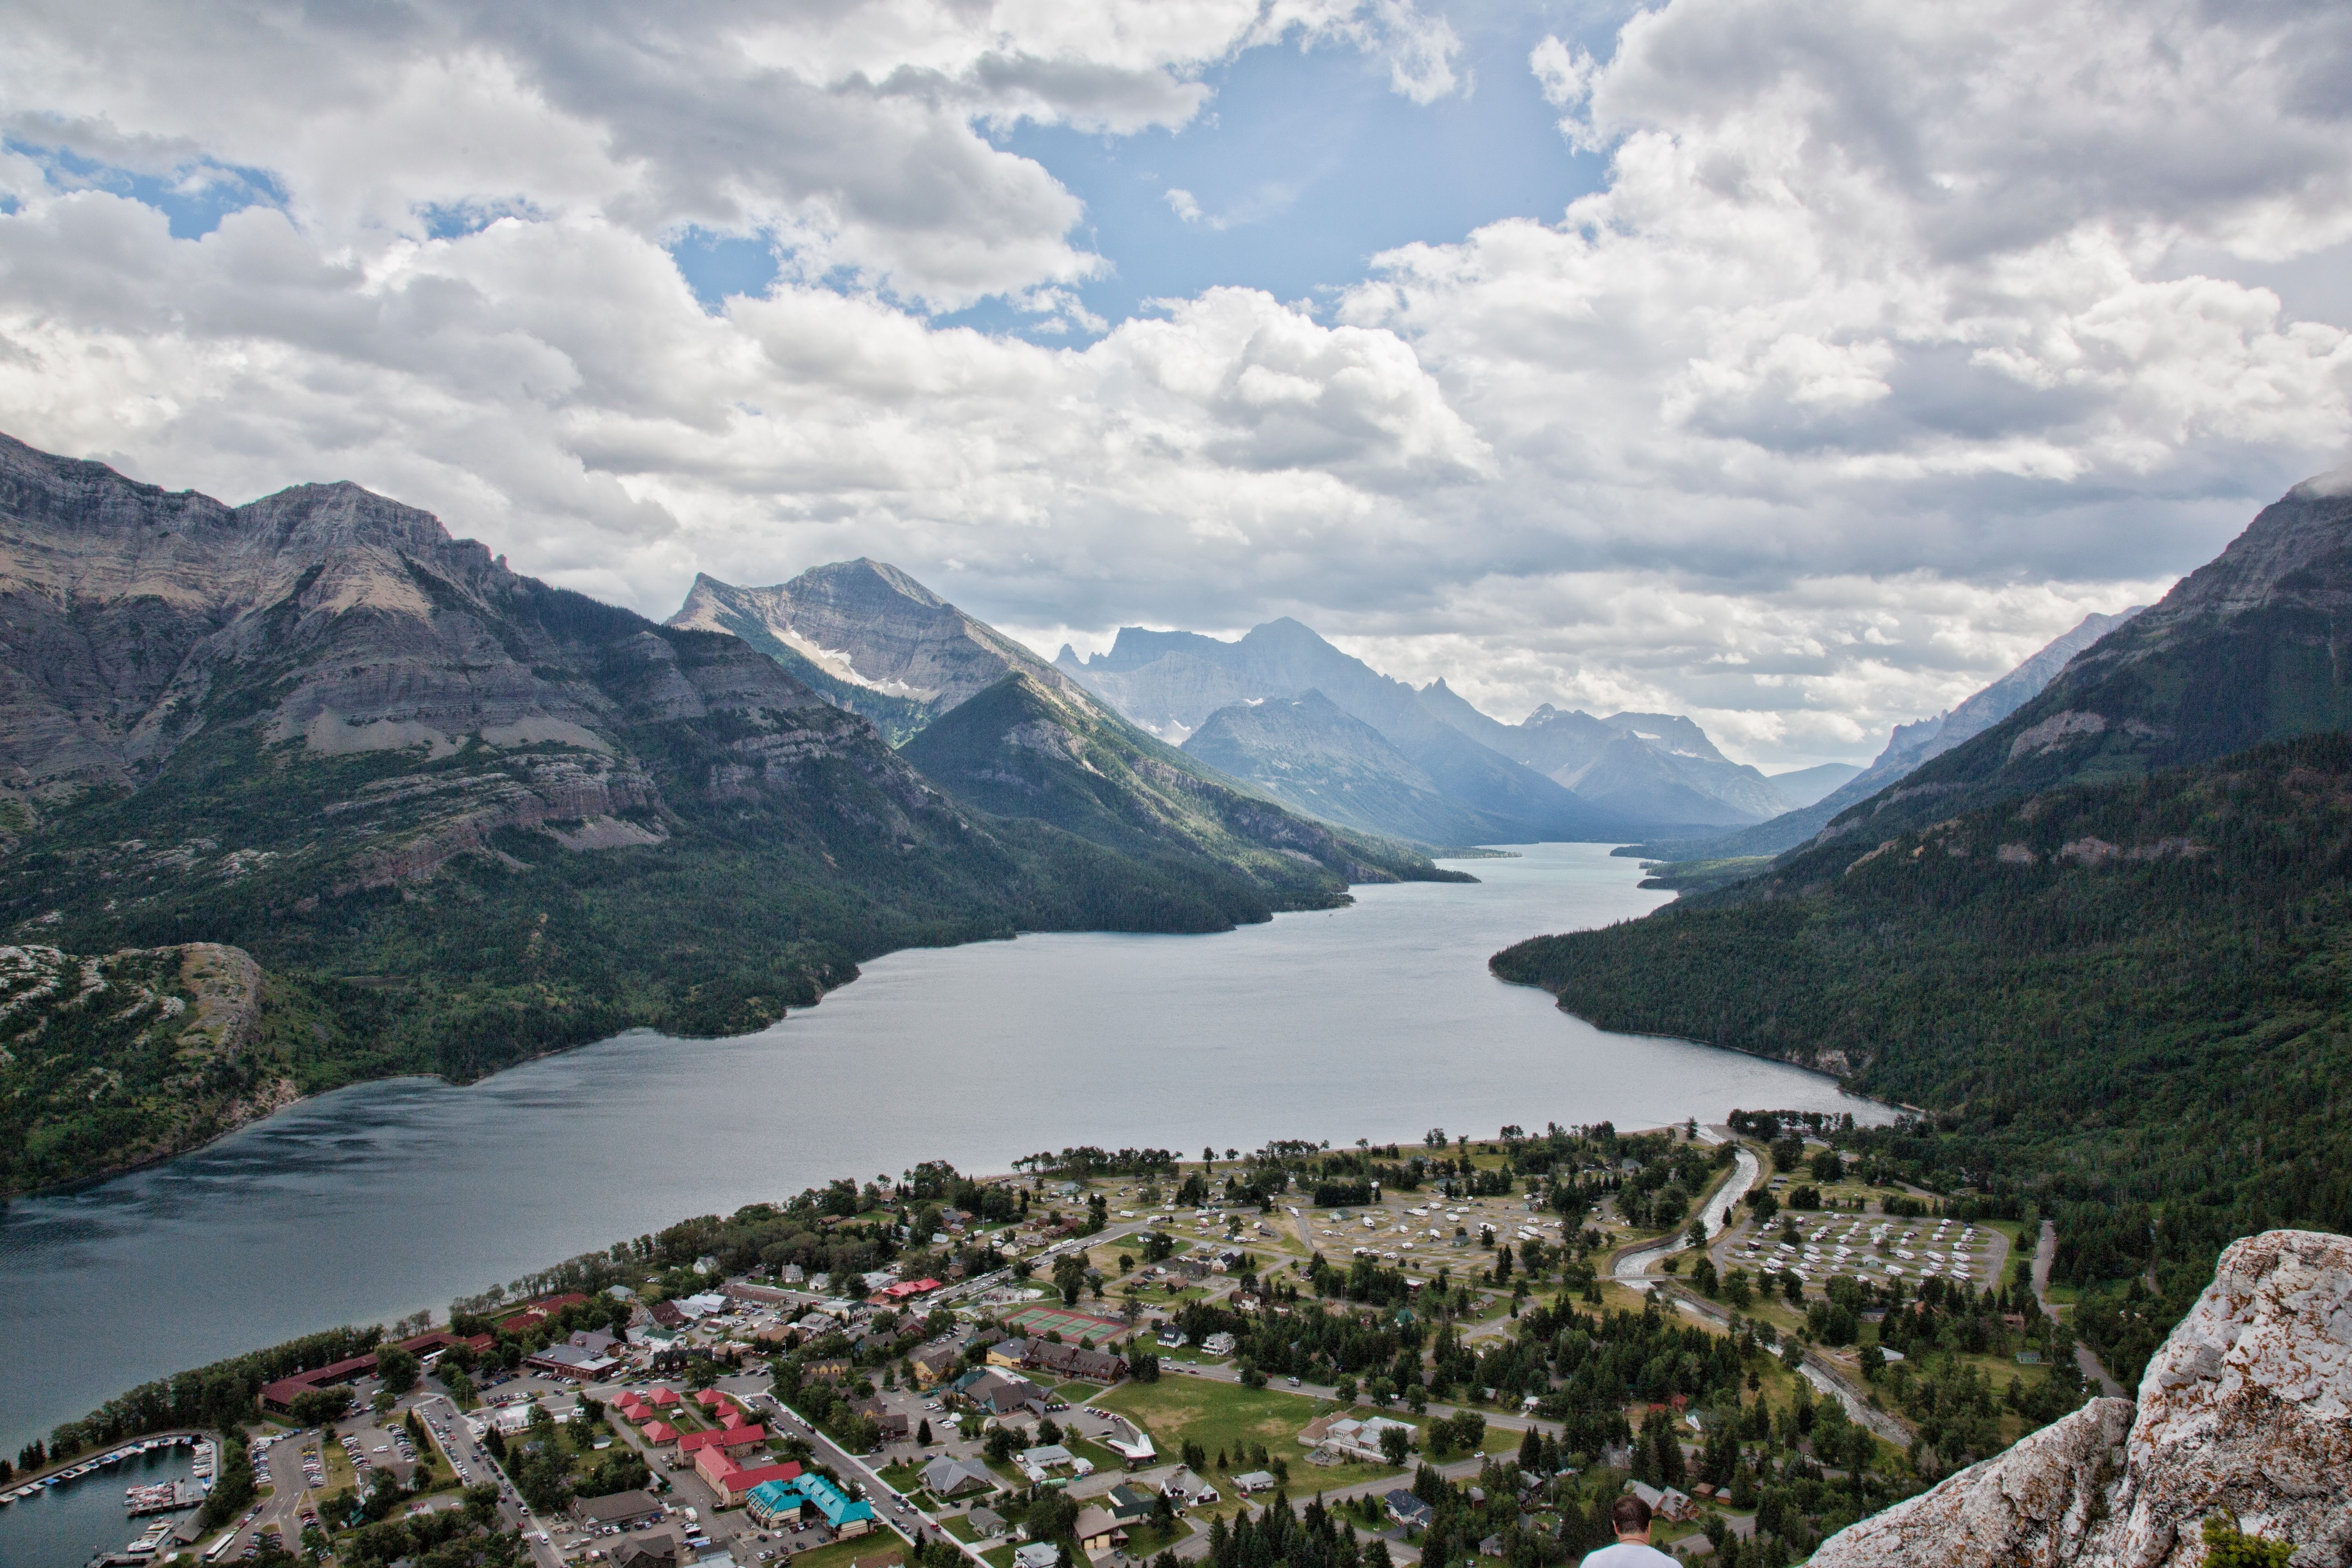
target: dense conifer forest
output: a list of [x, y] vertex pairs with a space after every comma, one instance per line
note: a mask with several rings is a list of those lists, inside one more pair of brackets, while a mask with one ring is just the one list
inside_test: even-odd
[[1555, 992], [1564, 1007], [1609, 1029], [1683, 1037], [1839, 1070], [1857, 1090], [1919, 1110], [1891, 1129], [1853, 1135], [1924, 1186], [2012, 1215], [2051, 1217], [2059, 1232], [2053, 1279], [2084, 1293], [2077, 1327], [2126, 1383], [2210, 1277], [2216, 1254], [2230, 1239], [2277, 1226], [2352, 1229], [2352, 1132], [2342, 1112], [2352, 1044], [2347, 964], [2352, 964], [2352, 737], [2325, 733], [2126, 782], [2060, 786], [1873, 844], [1849, 838], [1791, 856], [1767, 876], [1606, 930], [1530, 940], [1496, 956], [1498, 975]]

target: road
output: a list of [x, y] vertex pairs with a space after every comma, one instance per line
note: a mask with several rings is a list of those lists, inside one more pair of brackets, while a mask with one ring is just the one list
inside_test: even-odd
[[499, 1521], [504, 1528], [520, 1532], [538, 1568], [564, 1568], [564, 1557], [552, 1544], [550, 1521], [541, 1521], [520, 1500], [511, 1482], [489, 1454], [476, 1442], [452, 1400], [436, 1392], [415, 1401], [419, 1414], [447, 1457], [467, 1468], [466, 1485], [495, 1483], [499, 1494]]
[[[1731, 1210], [1762, 1174], [1759, 1158], [1744, 1143], [1736, 1147], [1734, 1171], [1719, 1184], [1702, 1210], [1708, 1235], [1715, 1236], [1726, 1228]], [[1613, 1261], [1611, 1277], [1622, 1282], [1639, 1282], [1653, 1264], [1689, 1247], [1686, 1232], [1667, 1240], [1619, 1256]], [[1720, 1142], [1711, 1128], [1707, 1135]], [[1648, 1289], [1647, 1284], [1639, 1284], [1636, 1288]]]
[[[2044, 1314], [2055, 1319], [2057, 1315], [2047, 1295], [2050, 1272], [2054, 1259], [2055, 1234], [2053, 1222], [2042, 1220], [2032, 1267], [2032, 1283], [2035, 1298]], [[2077, 1363], [2085, 1379], [2095, 1384], [2103, 1394], [2113, 1397], [2131, 1397], [2093, 1352], [2078, 1341], [2074, 1348]]]

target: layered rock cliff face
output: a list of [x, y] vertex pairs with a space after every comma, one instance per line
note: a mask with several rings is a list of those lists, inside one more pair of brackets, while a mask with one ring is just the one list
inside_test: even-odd
[[1078, 686], [1014, 640], [953, 605], [896, 567], [863, 558], [811, 568], [784, 584], [740, 587], [699, 574], [670, 626], [728, 632], [758, 647], [837, 704], [872, 719], [892, 740], [902, 742], [929, 722], [1017, 671], [1092, 711], [1095, 706]]
[[[299, 486], [240, 508], [130, 481], [100, 465], [56, 458], [0, 437], [0, 795], [15, 837], [87, 796], [145, 790], [199, 737], [248, 736], [258, 750], [320, 761], [375, 754], [438, 767], [362, 770], [299, 825], [299, 846], [265, 826], [247, 855], [347, 860], [319, 889], [364, 888], [428, 876], [505, 827], [544, 830], [574, 849], [658, 842], [665, 835], [661, 788], [623, 737], [637, 724], [748, 713], [764, 755], [789, 731], [794, 754], [851, 757], [898, 797], [922, 793], [907, 769], [766, 659], [693, 657], [642, 619], [515, 574], [478, 542], [452, 539], [436, 518], [348, 484]], [[98, 853], [102, 860], [138, 859], [147, 844], [128, 839]]]
[[2294, 1545], [2296, 1568], [2344, 1568], [2352, 1563], [2352, 1237], [2302, 1231], [2273, 1231], [2236, 1242], [2223, 1254], [2213, 1283], [2149, 1364], [2137, 1403], [2102, 1398], [1927, 1492], [1833, 1535], [1811, 1560], [1814, 1568], [2185, 1568], [2205, 1562], [2204, 1520], [2228, 1511], [2246, 1532]]

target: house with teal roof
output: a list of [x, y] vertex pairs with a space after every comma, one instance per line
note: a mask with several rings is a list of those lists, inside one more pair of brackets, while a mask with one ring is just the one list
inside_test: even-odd
[[794, 1484], [835, 1539], [845, 1539], [865, 1534], [875, 1528], [877, 1521], [870, 1502], [852, 1497], [818, 1474], [803, 1474]]

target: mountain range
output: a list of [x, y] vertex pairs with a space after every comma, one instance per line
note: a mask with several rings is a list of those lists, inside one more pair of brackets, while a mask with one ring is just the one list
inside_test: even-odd
[[[887, 568], [853, 562], [804, 582], [793, 612], [819, 617], [804, 646], [769, 630], [785, 654], [719, 629], [667, 626], [524, 576], [425, 513], [348, 484], [299, 486], [237, 508], [0, 440], [0, 928], [17, 947], [70, 956], [222, 943], [257, 963], [260, 1015], [236, 1050], [184, 1048], [185, 1005], [130, 1034], [82, 1027], [77, 997], [35, 982], [0, 1004], [0, 1190], [83, 1175], [175, 1146], [288, 1095], [395, 1071], [437, 1071], [457, 1079], [637, 1024], [698, 1035], [754, 1028], [854, 976], [859, 961], [888, 950], [1056, 928], [1202, 931], [1345, 900], [1349, 882], [1445, 876], [1412, 848], [1308, 820], [1143, 736], [1052, 670]], [[792, 673], [794, 658], [835, 681], [906, 705], [896, 722], [961, 721], [922, 752], [950, 779], [929, 778], [870, 721]], [[826, 664], [864, 607], [868, 640], [898, 650], [869, 688]]]
[[1926, 1109], [1882, 1145], [1907, 1179], [2004, 1215], [2044, 1214], [2057, 1224], [2056, 1279], [2084, 1291], [2072, 1321], [2126, 1382], [2205, 1279], [2229, 1239], [2276, 1226], [2352, 1229], [2352, 1029], [2346, 934], [2352, 920], [2352, 687], [2342, 629], [2352, 621], [2352, 469], [2297, 487], [2154, 606], [2104, 628], [2052, 675], [2047, 660], [1920, 750], [2001, 706], [2009, 710], [1843, 808], [1755, 876], [1606, 930], [1532, 939], [1495, 956], [1497, 974], [1552, 990], [1562, 1006], [1606, 1028], [1671, 1034], [1835, 1071], [1858, 1091]]
[[1380, 673], [1287, 617], [1258, 626], [1233, 642], [1188, 632], [1121, 627], [1108, 651], [1082, 659], [1066, 645], [1054, 666], [1143, 727], [1230, 773], [1323, 818], [1433, 844], [1623, 838], [1664, 830], [1748, 826], [1800, 804], [1755, 768], [1729, 762], [1694, 721], [1680, 716], [1627, 712], [1601, 719], [1544, 706], [1517, 726], [1489, 717], [1438, 679], [1419, 689]]

